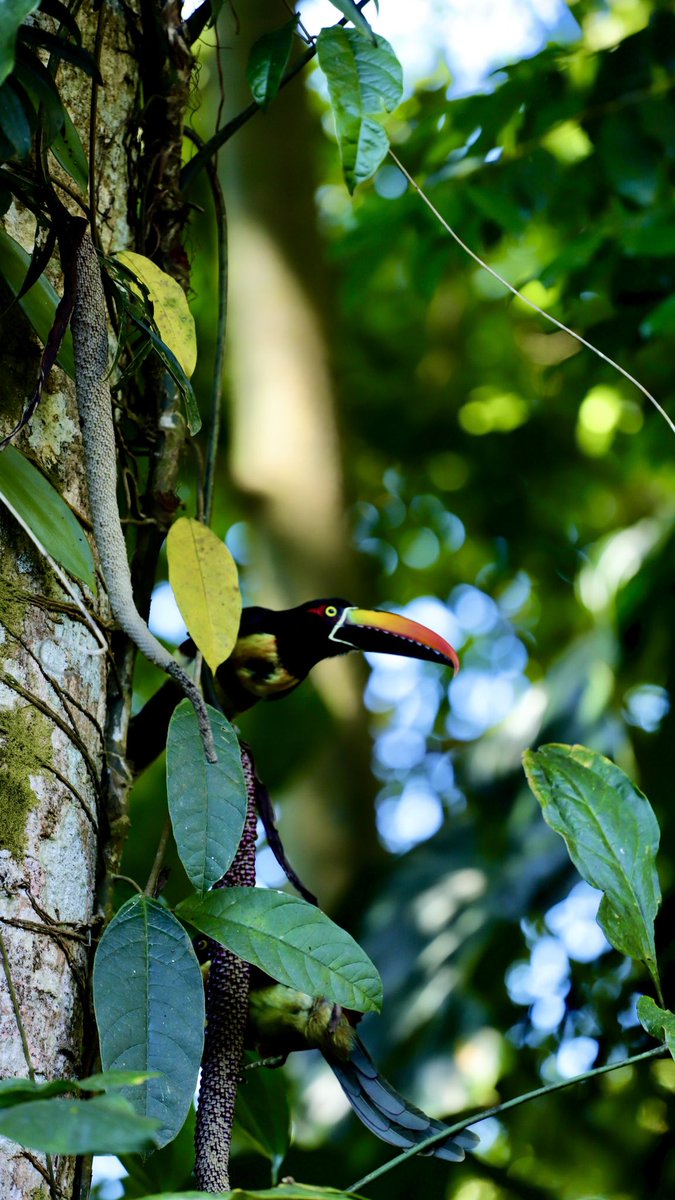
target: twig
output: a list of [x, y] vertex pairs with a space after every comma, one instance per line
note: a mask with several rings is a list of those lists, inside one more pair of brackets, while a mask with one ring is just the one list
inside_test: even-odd
[[352, 1192], [381, 1177], [410, 1158], [455, 1134], [490, 1117], [496, 1116], [508, 1110], [540, 1097], [572, 1086], [635, 1063], [662, 1055], [667, 1052], [665, 1046], [661, 1045], [649, 1050], [622, 1060], [599, 1067], [569, 1079], [546, 1085], [487, 1109], [448, 1127], [441, 1132], [435, 1134], [397, 1156], [349, 1186], [346, 1190]]

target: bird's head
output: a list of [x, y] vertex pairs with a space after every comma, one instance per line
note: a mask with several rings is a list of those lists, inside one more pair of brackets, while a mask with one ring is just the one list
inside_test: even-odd
[[452, 667], [455, 672], [460, 668], [456, 651], [445, 639], [422, 625], [402, 615], [385, 611], [362, 609], [341, 598], [328, 598], [309, 601], [297, 607], [277, 614], [277, 640], [282, 658], [290, 664], [295, 665], [305, 674], [315, 664], [325, 658], [344, 654], [353, 650], [384, 653], [435, 662]]

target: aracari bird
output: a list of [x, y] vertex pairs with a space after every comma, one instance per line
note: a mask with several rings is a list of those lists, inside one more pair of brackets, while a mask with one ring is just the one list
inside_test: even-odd
[[[404, 616], [382, 611], [361, 609], [340, 598], [311, 600], [291, 609], [276, 611], [258, 606], [243, 608], [237, 641], [229, 658], [218, 667], [213, 678], [204, 688], [208, 699], [214, 699], [230, 719], [243, 712], [260, 700], [276, 700], [292, 692], [319, 661], [355, 650], [385, 653], [435, 662], [458, 669], [458, 657], [452, 646], [439, 635]], [[168, 721], [182, 693], [170, 679], [149, 701], [131, 723], [127, 754], [136, 771], [142, 770], [160, 751], [165, 741]], [[194, 658], [197, 646], [189, 639], [181, 647], [181, 652], [189, 658]]]
[[[345, 1009], [324, 997], [315, 997], [279, 983], [255, 967], [251, 967], [248, 1020], [245, 1041], [246, 1047], [257, 1051], [261, 1056], [260, 1066], [281, 1066], [292, 1051], [318, 1049], [338, 1080], [352, 1108], [363, 1124], [381, 1140], [403, 1149], [417, 1145], [433, 1134], [440, 1133], [448, 1126], [426, 1114], [398, 1093], [381, 1075], [356, 1032], [355, 1026], [362, 1014]], [[465, 1130], [423, 1152], [451, 1162], [463, 1161], [466, 1152], [480, 1141], [472, 1131]], [[208, 980], [208, 960], [212, 944], [208, 938], [198, 936], [193, 942], [198, 958], [204, 963], [203, 973]]]

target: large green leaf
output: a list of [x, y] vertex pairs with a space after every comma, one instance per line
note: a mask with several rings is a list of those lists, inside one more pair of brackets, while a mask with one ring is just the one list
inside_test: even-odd
[[120, 909], [104, 933], [95, 957], [93, 988], [103, 1067], [160, 1072], [159, 1076], [125, 1093], [138, 1114], [156, 1117], [161, 1123], [156, 1142], [161, 1147], [175, 1136], [183, 1124], [194, 1094], [202, 1052], [204, 1025], [204, 998], [201, 972], [189, 939], [181, 925], [164, 906], [144, 896], [135, 896]]
[[373, 40], [375, 36], [369, 24], [361, 10], [357, 5], [354, 0], [331, 0], [331, 3], [366, 36]]
[[[19, 299], [18, 303], [41, 342], [46, 343], [60, 299], [50, 282], [43, 274], [26, 294]], [[0, 272], [14, 296], [18, 296], [20, 292], [31, 261], [31, 256], [24, 248], [0, 228]], [[57, 362], [70, 377], [74, 379], [75, 373], [71, 334], [69, 329], [65, 336], [57, 357]]]
[[351, 193], [357, 184], [371, 177], [384, 158], [388, 148], [388, 138], [383, 128], [372, 116], [384, 109], [391, 110], [399, 103], [402, 93], [402, 69], [392, 48], [386, 40], [378, 35], [374, 44], [357, 30], [336, 26], [321, 31], [317, 43], [319, 63], [326, 76], [346, 183]]
[[2, 0], [0, 7], [0, 85], [4, 82], [13, 69], [15, 58], [16, 40], [18, 29], [25, 18], [39, 7], [39, 0]]
[[286, 1083], [283, 1072], [279, 1070], [254, 1067], [244, 1070], [237, 1094], [235, 1112], [235, 1123], [255, 1148], [271, 1161], [274, 1182], [290, 1145], [291, 1135], [291, 1122]]
[[0, 1134], [24, 1146], [48, 1153], [68, 1155], [142, 1152], [151, 1150], [156, 1143], [156, 1132], [159, 1122], [144, 1116], [139, 1116], [130, 1103], [121, 1096], [100, 1096], [87, 1100], [59, 1098], [33, 1101], [0, 1111]]
[[659, 843], [659, 827], [649, 801], [618, 766], [597, 752], [586, 747], [550, 744], [524, 754], [523, 762], [530, 787], [540, 804], [547, 823], [564, 838], [572, 861], [584, 879], [603, 893], [598, 913], [598, 922], [612, 945], [622, 953], [645, 962], [656, 979], [656, 962], [654, 940], [654, 920], [661, 899], [655, 859]]
[[270, 33], [264, 35], [255, 42], [251, 50], [246, 70], [247, 78], [254, 99], [263, 109], [276, 97], [289, 60], [294, 36], [300, 18], [298, 14], [282, 26]]
[[317, 908], [297, 898], [275, 890], [241, 887], [210, 892], [201, 898], [191, 897], [178, 904], [178, 914], [208, 936], [223, 944], [241, 958], [255, 965], [283, 984], [315, 996], [324, 995], [335, 1002], [358, 1011], [379, 1011], [382, 1001], [382, 985], [378, 972], [363, 950], [348, 933], [335, 924]]
[[247, 809], [247, 795], [238, 740], [228, 720], [216, 708], [208, 708], [218, 759], [216, 763], [206, 761], [195, 711], [189, 700], [183, 700], [173, 713], [168, 732], [166, 764], [169, 809], [178, 852], [190, 880], [200, 892], [204, 892], [225, 874], [235, 855], [243, 830]]
[[93, 558], [90, 546], [78, 521], [59, 494], [39, 471], [14, 446], [8, 446], [0, 455], [0, 497], [25, 523], [51, 557], [70, 573], [85, 583], [95, 593], [96, 587]]

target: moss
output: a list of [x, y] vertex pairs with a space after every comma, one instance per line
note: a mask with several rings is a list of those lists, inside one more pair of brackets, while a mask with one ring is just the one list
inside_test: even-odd
[[0, 847], [9, 850], [15, 859], [21, 859], [26, 850], [26, 823], [30, 813], [38, 802], [29, 777], [40, 772], [51, 762], [52, 755], [50, 722], [43, 714], [27, 705], [9, 710], [0, 710], [0, 747], [2, 751], [0, 767]]

